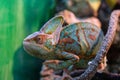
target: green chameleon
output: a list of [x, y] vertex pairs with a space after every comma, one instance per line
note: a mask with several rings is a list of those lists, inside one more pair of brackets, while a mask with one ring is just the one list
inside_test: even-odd
[[[38, 31], [30, 35], [24, 39], [23, 44], [25, 50], [30, 54], [39, 58], [47, 60], [52, 60], [54, 61], [53, 62], [51, 61], [46, 62], [45, 64], [49, 67], [56, 70], [67, 68], [72, 65], [75, 65], [76, 67], [83, 68], [87, 67], [88, 62], [93, 59], [96, 55], [97, 51], [98, 51], [104, 36], [102, 30], [98, 27], [90, 23], [84, 22], [80, 22], [72, 24], [62, 27], [64, 20], [62, 16], [56, 16], [50, 20]], [[57, 63], [53, 60], [59, 60], [61, 61]]]

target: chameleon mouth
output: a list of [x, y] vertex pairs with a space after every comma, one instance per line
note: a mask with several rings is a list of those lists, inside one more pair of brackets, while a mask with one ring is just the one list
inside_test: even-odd
[[23, 42], [23, 47], [25, 51], [31, 55], [36, 57], [41, 56], [42, 56], [39, 52], [39, 50], [43, 49], [41, 48], [40, 47], [38, 44], [36, 44], [26, 41]]
[[[37, 44], [35, 41], [31, 41], [31, 40], [27, 39], [23, 41], [23, 46], [26, 51], [30, 53], [38, 53], [40, 51], [44, 50], [48, 52], [50, 50], [45, 47], [44, 45]], [[37, 51], [38, 51], [38, 52]]]
[[38, 47], [40, 49], [41, 46], [38, 44], [37, 45], [35, 41], [24, 40], [26, 41], [23, 41], [23, 46], [27, 52], [28, 51], [35, 50], [35, 47]]
[[[26, 52], [35, 57], [36, 57], [40, 58], [44, 60], [44, 59], [48, 58], [48, 55], [44, 55], [50, 51], [45, 47], [37, 44], [31, 43], [27, 41], [24, 41], [23, 43], [23, 47]], [[43, 53], [45, 54], [42, 54]], [[51, 54], [50, 53], [50, 55], [51, 55]]]
[[23, 44], [23, 46], [26, 52], [27, 50], [28, 53], [32, 53], [33, 50], [31, 49], [33, 45], [29, 42], [28, 41], [24, 41]]

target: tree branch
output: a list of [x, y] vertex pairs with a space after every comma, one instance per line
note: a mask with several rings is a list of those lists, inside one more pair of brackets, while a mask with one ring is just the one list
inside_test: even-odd
[[89, 66], [84, 73], [79, 76], [80, 77], [75, 77], [74, 80], [91, 80], [91, 78], [95, 75], [98, 65], [106, 55], [111, 45], [115, 35], [118, 24], [118, 22], [120, 14], [120, 10], [117, 10], [113, 11], [110, 18], [108, 30], [106, 35], [103, 40], [102, 44], [99, 51], [97, 53], [96, 57], [91, 61]]
[[[97, 72], [94, 77], [93, 76], [91, 80], [120, 80], [120, 74], [116, 74], [112, 73], [104, 72], [101, 73]], [[83, 70], [76, 70], [72, 72], [71, 71], [70, 76], [73, 78], [80, 75], [85, 71]]]

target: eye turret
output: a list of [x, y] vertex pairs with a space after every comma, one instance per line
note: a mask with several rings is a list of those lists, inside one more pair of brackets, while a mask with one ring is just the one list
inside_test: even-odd
[[37, 36], [35, 39], [35, 42], [38, 44], [43, 44], [43, 39], [41, 37]]
[[39, 44], [43, 44], [45, 42], [46, 38], [46, 36], [44, 35], [40, 35], [35, 38], [35, 42]]

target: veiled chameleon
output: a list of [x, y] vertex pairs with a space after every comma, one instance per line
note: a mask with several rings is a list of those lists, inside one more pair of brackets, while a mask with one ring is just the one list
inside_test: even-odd
[[[50, 20], [38, 31], [30, 35], [26, 38], [25, 38], [23, 42], [24, 48], [27, 52], [34, 56], [38, 57], [42, 59], [49, 60], [53, 60], [53, 62], [46, 62], [46, 65], [51, 68], [56, 69], [60, 69], [67, 68], [72, 65], [75, 65], [76, 67], [83, 68], [87, 67], [87, 63], [92, 59], [95, 57], [96, 53], [98, 50], [100, 45], [103, 38], [104, 37], [102, 32], [100, 28], [90, 23], [84, 22], [80, 22], [68, 25], [64, 27], [62, 27], [64, 20], [62, 16], [56, 16]], [[61, 60], [61, 62], [54, 62], [54, 60]]]

